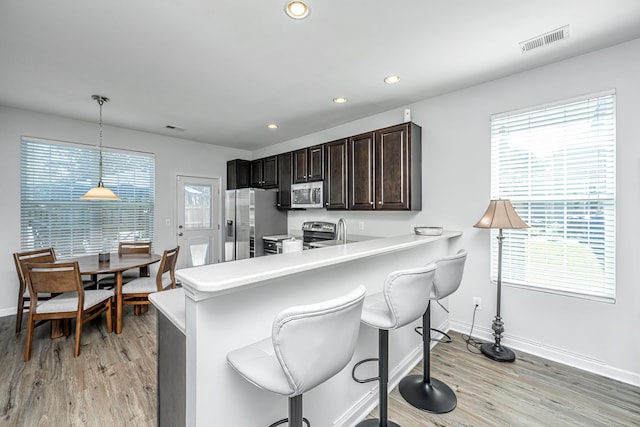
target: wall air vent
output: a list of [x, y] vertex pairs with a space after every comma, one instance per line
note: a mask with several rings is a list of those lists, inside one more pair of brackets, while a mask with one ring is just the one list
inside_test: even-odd
[[165, 128], [171, 130], [181, 131], [185, 131], [186, 129], [182, 127], [173, 125], [166, 125]]
[[544, 34], [535, 37], [526, 41], [520, 43], [521, 52], [525, 53], [531, 50], [542, 47], [555, 42], [565, 39], [569, 37], [569, 25], [567, 25], [562, 27]]

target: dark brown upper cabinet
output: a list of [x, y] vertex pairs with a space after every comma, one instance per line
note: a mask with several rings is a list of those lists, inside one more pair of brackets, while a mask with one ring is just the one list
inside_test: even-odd
[[277, 207], [280, 209], [291, 209], [291, 187], [293, 174], [292, 173], [292, 152], [281, 154], [277, 155], [278, 184]]
[[374, 184], [375, 186], [374, 173], [375, 162], [374, 151], [375, 147], [374, 140], [374, 132], [369, 132], [355, 136], [349, 138], [348, 145], [348, 172], [349, 176], [348, 185], [348, 209], [361, 210], [375, 210], [375, 202], [374, 197], [375, 193]]
[[277, 173], [277, 156], [271, 156], [257, 160], [251, 161], [251, 187], [258, 188], [278, 188]]
[[227, 162], [227, 189], [230, 190], [250, 187], [251, 166], [251, 162], [247, 160], [236, 159]]
[[294, 151], [293, 154], [293, 177], [294, 183], [299, 183], [315, 181], [320, 181], [324, 179], [324, 144], [314, 146]]
[[325, 165], [324, 196], [326, 209], [331, 210], [347, 210], [348, 190], [347, 160], [348, 140], [347, 138], [331, 142], [325, 144]]
[[351, 137], [348, 143], [348, 195], [348, 209], [359, 210], [421, 210], [421, 128], [412, 122], [398, 125]]

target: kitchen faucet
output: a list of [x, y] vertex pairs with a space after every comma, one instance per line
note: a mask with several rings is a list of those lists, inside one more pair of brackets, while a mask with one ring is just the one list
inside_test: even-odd
[[346, 222], [344, 218], [340, 218], [337, 223], [336, 240], [342, 240], [343, 244], [347, 244], [347, 229]]

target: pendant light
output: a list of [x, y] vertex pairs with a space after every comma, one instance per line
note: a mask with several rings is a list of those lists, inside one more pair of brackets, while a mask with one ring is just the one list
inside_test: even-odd
[[104, 103], [109, 101], [109, 98], [98, 95], [92, 95], [92, 99], [96, 100], [99, 105], [99, 181], [97, 186], [89, 190], [81, 199], [86, 200], [120, 200], [120, 198], [113, 193], [114, 192], [104, 186], [102, 180], [103, 153], [102, 152], [102, 107]]

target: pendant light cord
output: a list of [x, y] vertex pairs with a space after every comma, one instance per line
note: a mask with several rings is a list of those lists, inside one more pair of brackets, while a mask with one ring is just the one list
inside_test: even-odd
[[100, 187], [103, 186], [102, 177], [103, 158], [102, 149], [103, 132], [102, 117], [102, 107], [104, 103], [104, 99], [100, 96], [97, 100], [99, 107], [99, 185]]

